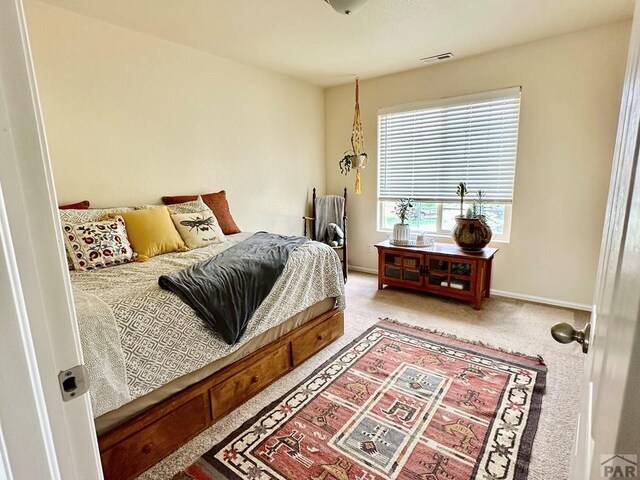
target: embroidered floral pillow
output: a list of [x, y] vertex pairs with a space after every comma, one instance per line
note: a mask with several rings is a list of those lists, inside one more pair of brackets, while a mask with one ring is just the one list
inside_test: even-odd
[[191, 249], [200, 248], [215, 243], [224, 243], [226, 239], [213, 213], [208, 209], [203, 211], [194, 213], [188, 213], [172, 214], [171, 217], [173, 222], [185, 243]]
[[118, 216], [113, 219], [75, 224], [63, 223], [66, 248], [70, 254], [75, 270], [89, 270], [127, 263], [133, 260], [134, 253], [128, 240], [124, 221], [122, 217]]
[[[100, 209], [92, 208], [94, 209], [59, 209], [60, 220], [63, 225], [66, 223], [77, 224], [93, 221], [102, 220], [106, 214], [114, 214], [120, 212], [132, 211], [135, 209], [131, 207], [112, 207], [114, 208]], [[74, 270], [74, 266], [68, 248], [66, 250], [67, 263], [70, 270]]]

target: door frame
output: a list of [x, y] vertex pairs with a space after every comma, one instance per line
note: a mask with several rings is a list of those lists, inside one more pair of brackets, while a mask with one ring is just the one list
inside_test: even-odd
[[[0, 324], [0, 337], [2, 341], [0, 352], [0, 364], [11, 368], [0, 368], [0, 381], [2, 385], [12, 385], [12, 389], [0, 388], [0, 421], [8, 434], [7, 439], [0, 438], [0, 457], [4, 457], [3, 467], [9, 475], [18, 478], [24, 477], [31, 472], [38, 478], [60, 478], [53, 441], [52, 433], [50, 428], [35, 355], [35, 349], [32, 339], [13, 246], [0, 183], [0, 303], [3, 307], [3, 318]], [[4, 105], [0, 97], [0, 124], [3, 128]], [[4, 143], [0, 143], [0, 151], [3, 151]], [[29, 450], [20, 447], [29, 444]]]
[[[620, 108], [618, 129], [612, 168], [591, 319], [590, 351], [586, 360], [581, 391], [581, 401], [570, 478], [575, 480], [600, 479], [601, 455], [608, 457], [617, 454], [637, 454], [638, 408], [634, 412], [636, 416], [625, 413], [637, 399], [632, 400], [637, 387], [633, 387], [636, 375], [633, 367], [638, 365], [638, 349], [640, 345], [640, 279], [637, 268], [640, 263], [640, 174], [638, 158], [640, 140], [640, 2], [636, 2], [630, 40]], [[635, 439], [628, 433], [635, 429]], [[633, 448], [631, 439], [635, 440], [637, 448]]]
[[36, 85], [22, 0], [0, 0], [0, 157], [0, 292], [3, 320], [0, 324], [2, 343], [0, 350], [0, 379], [12, 388], [0, 388], [0, 420], [4, 441], [4, 468], [10, 478], [93, 479], [103, 478], [89, 395], [83, 395], [69, 402], [63, 401], [58, 380], [59, 373], [83, 362], [70, 281], [68, 273], [55, 191]]
[[13, 480], [13, 476], [11, 471], [9, 467], [8, 454], [2, 431], [2, 426], [0, 423], [0, 480]]

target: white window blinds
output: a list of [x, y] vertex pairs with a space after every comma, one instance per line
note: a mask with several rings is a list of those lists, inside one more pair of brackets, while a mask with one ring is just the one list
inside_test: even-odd
[[460, 200], [455, 194], [458, 182], [466, 182], [470, 196], [480, 189], [485, 191], [487, 203], [512, 203], [517, 146], [520, 100], [520, 87], [506, 89], [461, 97], [449, 98], [426, 104], [395, 107], [380, 110], [378, 130], [379, 178], [379, 200], [393, 200], [409, 197], [417, 201], [447, 202]]

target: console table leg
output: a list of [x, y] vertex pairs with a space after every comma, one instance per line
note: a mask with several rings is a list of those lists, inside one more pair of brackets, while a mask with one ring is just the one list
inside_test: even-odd
[[378, 290], [382, 290], [383, 288], [383, 284], [382, 280], [384, 269], [384, 249], [379, 248], [376, 244], [376, 247], [378, 255]]
[[486, 290], [485, 291], [485, 296], [486, 298], [490, 298], [491, 281], [492, 267], [492, 263], [493, 257], [486, 262], [485, 279]]

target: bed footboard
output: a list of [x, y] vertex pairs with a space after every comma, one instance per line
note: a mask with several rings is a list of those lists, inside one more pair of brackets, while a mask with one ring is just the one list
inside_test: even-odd
[[105, 480], [124, 480], [133, 478], [171, 453], [253, 396], [344, 334], [344, 318], [342, 310], [334, 309], [321, 315], [266, 346], [144, 412], [138, 416], [103, 434], [98, 438]]

